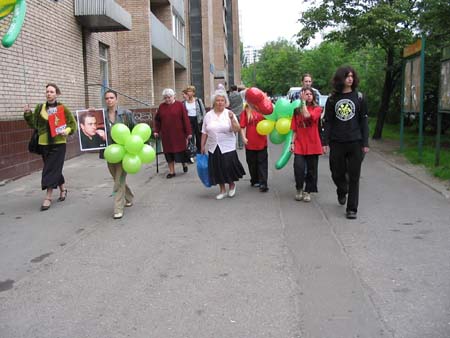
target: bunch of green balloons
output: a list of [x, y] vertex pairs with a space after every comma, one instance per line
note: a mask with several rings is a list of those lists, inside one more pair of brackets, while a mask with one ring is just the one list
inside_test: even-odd
[[274, 108], [273, 113], [268, 115], [264, 115], [265, 119], [259, 122], [256, 127], [257, 131], [260, 135], [268, 135], [271, 142], [275, 144], [280, 144], [284, 142], [283, 150], [279, 159], [275, 165], [276, 169], [282, 169], [287, 163], [291, 155], [290, 146], [292, 139], [291, 122], [293, 114], [295, 108], [301, 107], [302, 103], [301, 100], [296, 100], [292, 102], [285, 98], [281, 98], [276, 101]]
[[151, 137], [151, 128], [146, 123], [139, 123], [131, 131], [125, 124], [117, 123], [111, 128], [111, 136], [115, 143], [108, 146], [105, 150], [104, 157], [110, 163], [118, 163], [122, 162], [122, 167], [127, 173], [132, 174], [139, 172], [143, 163], [149, 163], [155, 160], [156, 156], [156, 152], [153, 147], [147, 144], [143, 144]]

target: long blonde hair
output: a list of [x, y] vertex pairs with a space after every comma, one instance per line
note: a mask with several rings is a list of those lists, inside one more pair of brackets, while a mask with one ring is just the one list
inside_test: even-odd
[[[245, 102], [243, 107], [247, 118], [248, 123], [249, 123], [254, 119], [253, 112], [254, 109], [253, 108], [250, 104], [246, 103]], [[247, 108], [251, 109], [250, 110], [250, 112], [247, 111]]]

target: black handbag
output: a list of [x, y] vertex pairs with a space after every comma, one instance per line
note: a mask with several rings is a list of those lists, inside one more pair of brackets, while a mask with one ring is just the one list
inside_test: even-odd
[[[42, 154], [42, 150], [40, 145], [39, 144], [39, 139], [38, 128], [34, 129], [33, 133], [28, 144], [28, 149], [30, 153], [32, 153], [40, 155]], [[38, 122], [37, 115], [35, 115], [35, 116], [35, 125], [36, 127]], [[39, 105], [37, 111], [40, 111], [42, 105]]]
[[39, 130], [35, 129], [32, 135], [28, 144], [28, 149], [30, 153], [32, 153], [40, 155], [43, 153], [39, 144], [39, 138], [38, 131]]
[[186, 154], [188, 158], [193, 158], [195, 157], [197, 152], [197, 148], [194, 143], [192, 139], [193, 138], [191, 138], [188, 143], [186, 151]]

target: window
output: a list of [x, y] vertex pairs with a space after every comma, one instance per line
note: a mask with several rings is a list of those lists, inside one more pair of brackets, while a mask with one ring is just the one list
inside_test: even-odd
[[[104, 86], [109, 87], [109, 48], [108, 46], [101, 43], [99, 43], [99, 50], [100, 72], [100, 76], [101, 84]], [[101, 94], [102, 98], [105, 91], [105, 87], [102, 87], [102, 88]]]
[[180, 16], [173, 12], [172, 14], [173, 32], [174, 37], [182, 44], [184, 45], [185, 41], [184, 39], [185, 33], [185, 26], [184, 22]]

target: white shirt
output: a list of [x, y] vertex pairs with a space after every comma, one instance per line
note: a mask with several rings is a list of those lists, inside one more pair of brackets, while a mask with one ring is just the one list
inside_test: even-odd
[[[212, 110], [207, 113], [204, 118], [202, 128], [202, 133], [207, 134], [208, 138], [207, 137], [206, 147], [209, 152], [213, 153], [218, 145], [222, 153], [222, 154], [236, 150], [236, 138], [235, 134], [232, 130], [231, 120], [228, 115], [229, 109], [225, 109], [219, 116]], [[234, 114], [233, 118], [237, 122], [236, 116]]]
[[196, 108], [196, 103], [195, 101], [191, 103], [190, 103], [186, 101], [185, 103], [187, 112], [189, 117], [196, 117], [197, 113]]

